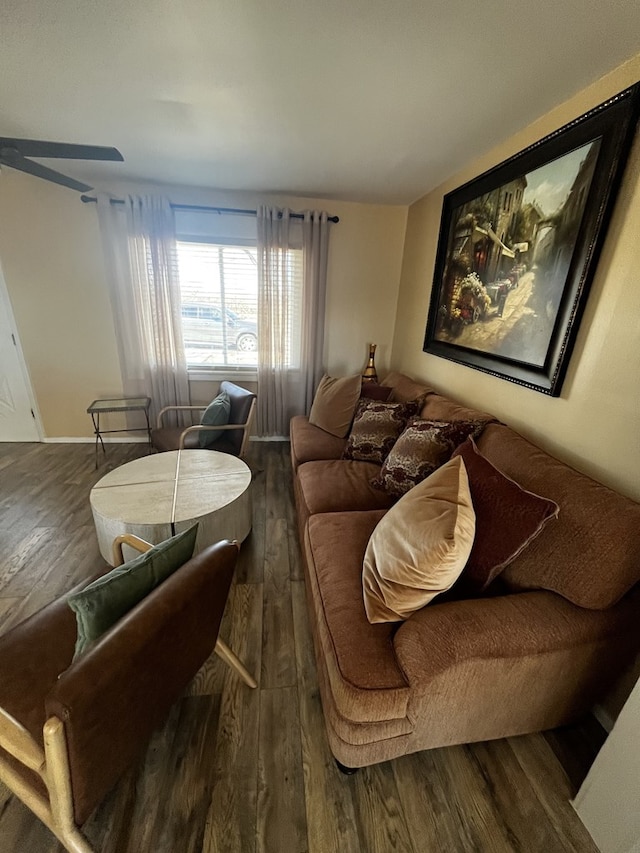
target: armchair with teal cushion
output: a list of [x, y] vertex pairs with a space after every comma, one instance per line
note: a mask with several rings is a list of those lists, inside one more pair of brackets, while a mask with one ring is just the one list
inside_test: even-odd
[[156, 450], [161, 451], [184, 449], [197, 449], [203, 446], [200, 439], [201, 434], [219, 433], [220, 437], [210, 443], [205, 445], [205, 449], [211, 449], [241, 457], [245, 455], [255, 412], [256, 394], [228, 381], [223, 381], [220, 385], [220, 393], [228, 395], [230, 406], [228, 424], [217, 424], [215, 422], [203, 423], [184, 428], [163, 426], [163, 420], [166, 413], [176, 411], [195, 411], [206, 412], [212, 404], [196, 406], [166, 406], [159, 412], [156, 428], [151, 431], [151, 441]]

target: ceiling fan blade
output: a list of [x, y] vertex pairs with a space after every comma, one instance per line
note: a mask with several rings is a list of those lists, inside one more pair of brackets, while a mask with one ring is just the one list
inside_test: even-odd
[[0, 163], [35, 176], [81, 192], [86, 192], [93, 189], [91, 186], [71, 178], [56, 171], [27, 159], [11, 151], [4, 150], [0, 148]]
[[7, 148], [16, 150], [24, 157], [73, 159], [84, 160], [96, 160], [123, 161], [123, 157], [119, 151], [113, 147], [86, 145], [0, 137], [0, 149]]

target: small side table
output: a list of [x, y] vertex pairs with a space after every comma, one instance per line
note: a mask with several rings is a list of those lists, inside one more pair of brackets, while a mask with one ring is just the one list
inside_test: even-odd
[[[87, 409], [92, 419], [95, 437], [95, 468], [98, 469], [98, 441], [102, 445], [103, 453], [107, 453], [102, 436], [109, 433], [128, 432], [146, 430], [148, 436], [149, 448], [151, 448], [151, 430], [149, 418], [149, 409], [151, 401], [150, 397], [135, 397], [129, 398], [98, 399], [93, 401]], [[100, 425], [100, 415], [104, 413], [123, 412], [140, 411], [144, 412], [147, 427], [101, 430]]]

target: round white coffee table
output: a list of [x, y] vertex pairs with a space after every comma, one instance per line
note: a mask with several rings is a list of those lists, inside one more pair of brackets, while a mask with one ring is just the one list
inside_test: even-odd
[[211, 450], [182, 450], [155, 454], [132, 461], [106, 474], [91, 490], [90, 499], [100, 552], [106, 561], [113, 565], [112, 544], [117, 535], [130, 533], [155, 544], [199, 522], [195, 551], [221, 539], [236, 539], [241, 543], [251, 531], [250, 469], [243, 461], [231, 455]]

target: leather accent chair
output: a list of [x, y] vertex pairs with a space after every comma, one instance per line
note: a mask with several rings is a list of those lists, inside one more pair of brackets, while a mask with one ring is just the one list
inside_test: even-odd
[[198, 433], [202, 430], [225, 432], [209, 449], [227, 453], [240, 457], [245, 455], [254, 418], [256, 402], [256, 394], [228, 381], [223, 381], [220, 385], [220, 391], [226, 391], [229, 396], [231, 405], [229, 423], [221, 426], [195, 425], [186, 428], [174, 427], [166, 427], [162, 425], [165, 414], [169, 412], [182, 411], [203, 412], [208, 406], [168, 406], [161, 409], [158, 415], [156, 428], [151, 431], [151, 441], [156, 450], [161, 451], [184, 449], [200, 449]]
[[[105, 633], [87, 652], [73, 662], [77, 623], [64, 595], [0, 637], [0, 779], [43, 821], [70, 853], [92, 853], [91, 847], [79, 829], [128, 767], [143, 753], [151, 733], [165, 722], [168, 712], [214, 649], [253, 688], [256, 684], [241, 663], [217, 637], [237, 558], [238, 544], [224, 540], [203, 550], [170, 576]], [[118, 538], [114, 551], [121, 558], [123, 541], [142, 552], [152, 546], [130, 535]]]

